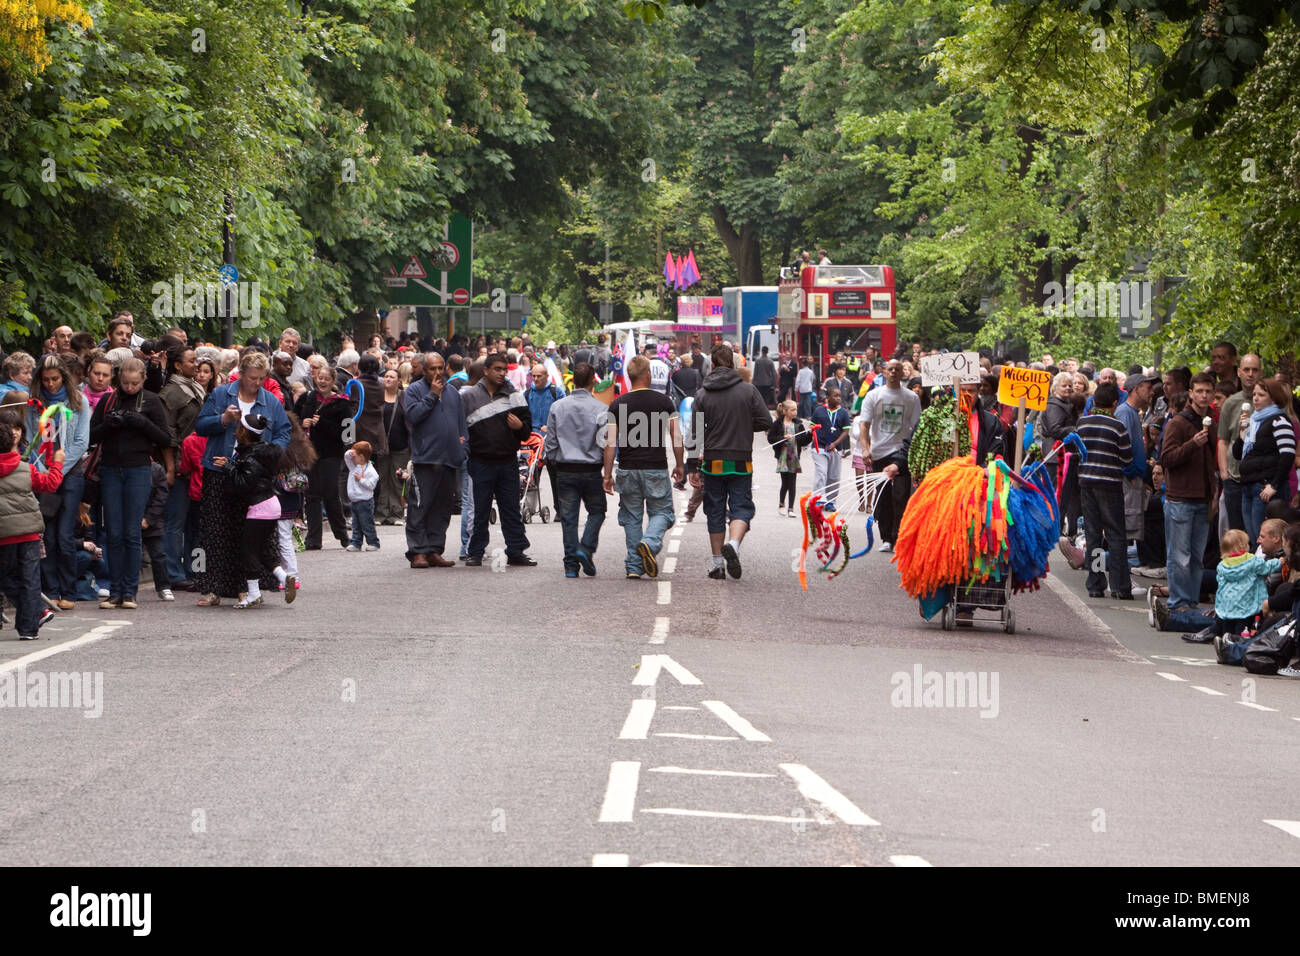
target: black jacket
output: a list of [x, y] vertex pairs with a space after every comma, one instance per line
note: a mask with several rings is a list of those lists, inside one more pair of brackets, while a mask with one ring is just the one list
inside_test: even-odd
[[[784, 421], [781, 417], [773, 421], [767, 433], [767, 438], [777, 459], [780, 458], [784, 437]], [[792, 423], [796, 429], [796, 448], [800, 452], [812, 442], [812, 433], [807, 423], [802, 419], [796, 416]]]
[[1244, 446], [1243, 436], [1236, 438], [1232, 445], [1232, 455], [1240, 460], [1240, 480], [1243, 485], [1255, 483], [1270, 484], [1278, 491], [1285, 491], [1288, 486], [1290, 472], [1296, 461], [1294, 434], [1291, 423], [1284, 413], [1279, 413], [1259, 424], [1255, 442], [1249, 454], [1243, 454]]
[[279, 464], [283, 451], [276, 445], [260, 441], [251, 445], [237, 446], [235, 456], [228, 461], [224, 470], [229, 476], [232, 491], [242, 506], [251, 506], [272, 497], [275, 493], [274, 480], [279, 470]]
[[998, 416], [982, 409], [977, 412], [980, 416], [978, 438], [975, 460], [981, 467], [987, 465], [987, 455], [1001, 456], [1009, 463], [1014, 462], [1014, 429], [1010, 430], [1006, 429]]
[[124, 395], [119, 388], [102, 398], [92, 414], [90, 430], [90, 444], [102, 444], [100, 467], [134, 467], [149, 466], [156, 448], [171, 448], [172, 439], [167, 423], [165, 410], [158, 395], [142, 388], [135, 396]]
[[753, 433], [761, 431], [765, 433], [772, 423], [772, 417], [761, 395], [751, 383], [744, 381], [734, 369], [720, 366], [709, 373], [696, 397], [693, 410], [697, 430], [703, 422], [703, 460], [752, 461]]
[[345, 397], [333, 397], [322, 404], [320, 393], [314, 389], [303, 393], [296, 405], [295, 410], [301, 422], [314, 416], [320, 411], [320, 419], [308, 432], [319, 459], [341, 459], [345, 449], [342, 439], [343, 424], [355, 414], [355, 402]]
[[357, 377], [362, 386], [364, 400], [361, 413], [355, 424], [356, 441], [366, 441], [372, 446], [372, 458], [387, 455], [389, 451], [387, 431], [384, 425], [383, 417], [385, 392], [383, 383], [374, 374], [364, 374]]

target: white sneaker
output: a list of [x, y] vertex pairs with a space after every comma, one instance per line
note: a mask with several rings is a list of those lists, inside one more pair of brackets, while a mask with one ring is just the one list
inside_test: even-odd
[[101, 601], [106, 599], [110, 597], [110, 592], [106, 589], [101, 588], [97, 590], [98, 597]]
[[163, 589], [158, 592], [158, 596], [161, 601], [168, 602], [172, 602], [175, 600], [173, 592], [169, 589]]
[[887, 542], [882, 542], [877, 550], [881, 552], [890, 552], [893, 550], [893, 546], [889, 542], [885, 541]]
[[361, 552], [362, 548], [355, 545], [350, 544], [344, 549], [348, 552]]
[[377, 551], [381, 549], [381, 545], [373, 545], [367, 544], [364, 546], [364, 550], [369, 551]]
[[1300, 668], [1288, 666], [1277, 670], [1276, 675], [1289, 678], [1300, 678]]
[[1131, 595], [1136, 599], [1145, 599], [1149, 593], [1149, 589], [1144, 587], [1131, 587]]

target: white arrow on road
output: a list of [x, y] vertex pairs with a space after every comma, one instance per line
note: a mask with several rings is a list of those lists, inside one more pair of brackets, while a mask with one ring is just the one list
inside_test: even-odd
[[665, 654], [656, 654], [652, 655], [642, 655], [640, 668], [632, 683], [638, 686], [651, 686], [656, 684], [661, 671], [666, 671], [682, 685], [699, 685], [703, 683], [684, 667]]

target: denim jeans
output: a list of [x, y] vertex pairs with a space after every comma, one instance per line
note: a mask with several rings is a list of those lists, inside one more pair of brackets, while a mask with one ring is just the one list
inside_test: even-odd
[[460, 466], [458, 470], [460, 489], [461, 513], [461, 538], [460, 557], [463, 558], [469, 555], [468, 547], [474, 524], [474, 498], [473, 487], [469, 474], [468, 461]]
[[351, 501], [352, 519], [352, 527], [350, 544], [357, 547], [361, 547], [363, 537], [368, 544], [375, 548], [380, 546], [375, 524], [375, 503], [374, 498]]
[[[599, 532], [606, 518], [607, 504], [601, 472], [578, 472], [557, 470], [555, 486], [558, 498], [558, 519], [561, 526], [564, 552], [563, 562], [566, 571], [575, 570], [580, 566], [576, 552], [580, 549], [590, 556], [597, 550]], [[578, 530], [580, 504], [586, 508], [587, 518], [580, 539]]]
[[1089, 592], [1106, 591], [1108, 571], [1111, 591], [1121, 594], [1131, 593], [1131, 574], [1128, 562], [1123, 488], [1119, 483], [1087, 480], [1080, 480], [1081, 502], [1085, 532], [1085, 562], [1088, 569], [1087, 586]]
[[166, 556], [167, 576], [174, 584], [190, 579], [190, 555], [186, 548], [186, 530], [191, 502], [188, 493], [188, 476], [178, 476], [169, 490], [166, 506], [164, 528], [164, 545]]
[[525, 533], [520, 508], [520, 482], [517, 462], [513, 458], [506, 461], [484, 461], [476, 458], [469, 461], [469, 473], [473, 488], [474, 510], [473, 532], [467, 548], [471, 556], [483, 556], [489, 542], [489, 522], [492, 505], [495, 498], [499, 520], [506, 542], [505, 552], [508, 557], [522, 556], [530, 544]]
[[41, 541], [27, 541], [0, 546], [0, 592], [7, 596], [16, 609], [15, 627], [20, 637], [33, 637], [37, 635], [42, 607], [39, 566], [41, 546]]
[[[1261, 499], [1260, 495], [1265, 487], [1265, 483], [1240, 484], [1240, 505], [1244, 530], [1248, 536], [1251, 549], [1255, 547], [1262, 523], [1265, 519], [1267, 503]], [[1286, 489], [1281, 492], [1284, 498]]]
[[1208, 532], [1208, 506], [1204, 503], [1175, 501], [1165, 498], [1165, 531], [1170, 608], [1196, 607], [1199, 597], [1203, 566], [1203, 558]]
[[1224, 476], [1221, 482], [1222, 491], [1224, 496], [1224, 504], [1230, 529], [1245, 530], [1246, 526], [1243, 519], [1242, 508], [1242, 492], [1244, 487], [1239, 480]]
[[750, 525], [756, 513], [752, 497], [752, 475], [721, 475], [703, 474], [702, 478], [703, 486], [703, 508], [706, 515], [708, 532], [712, 534], [727, 532], [730, 522], [740, 520]]
[[[643, 562], [636, 548], [643, 541], [656, 557], [662, 548], [664, 536], [675, 520], [671, 481], [667, 469], [620, 469], [616, 475], [615, 487], [620, 496], [618, 522], [624, 528], [626, 544], [625, 565], [628, 573], [644, 574]], [[643, 512], [648, 518], [643, 529]]]
[[138, 589], [142, 558], [142, 523], [152, 486], [151, 468], [147, 465], [133, 467], [101, 467], [101, 495], [107, 539], [106, 553], [110, 570], [110, 598], [135, 598]]
[[814, 400], [815, 392], [808, 392], [806, 393], [799, 393], [798, 402], [798, 416], [806, 421], [811, 417], [814, 407]]
[[84, 476], [79, 474], [65, 476], [57, 493], [60, 500], [60, 508], [56, 516], [46, 519], [45, 538], [46, 555], [41, 564], [43, 584], [47, 595], [53, 599], [76, 600], [77, 583], [76, 564], [76, 553], [79, 548], [79, 542], [75, 534], [78, 516], [84, 485]]

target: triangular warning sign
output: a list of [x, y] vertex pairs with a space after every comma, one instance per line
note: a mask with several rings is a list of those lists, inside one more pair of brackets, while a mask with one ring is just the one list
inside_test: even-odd
[[395, 278], [399, 276], [394, 266], [390, 265], [388, 269], [388, 276]]
[[427, 274], [416, 255], [412, 255], [401, 273], [402, 277], [423, 279], [427, 277]]

